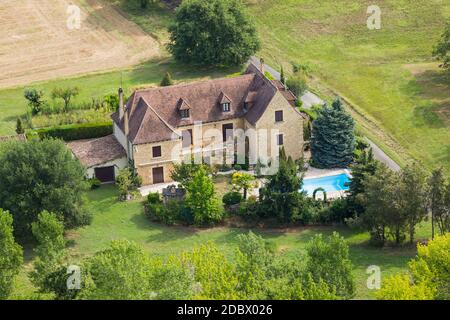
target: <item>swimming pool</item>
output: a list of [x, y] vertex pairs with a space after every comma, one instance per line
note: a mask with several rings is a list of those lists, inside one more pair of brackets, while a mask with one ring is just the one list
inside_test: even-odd
[[320, 187], [326, 190], [326, 192], [330, 192], [347, 190], [350, 188], [346, 184], [350, 182], [350, 178], [348, 174], [344, 173], [340, 173], [342, 174], [321, 177], [315, 178], [305, 178], [303, 181], [303, 185], [302, 190], [306, 191], [309, 196], [312, 196], [314, 190]]

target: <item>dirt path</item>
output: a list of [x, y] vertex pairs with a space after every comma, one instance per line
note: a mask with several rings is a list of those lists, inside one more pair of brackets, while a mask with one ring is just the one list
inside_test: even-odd
[[[94, 72], [131, 66], [159, 55], [159, 44], [136, 25], [128, 20], [113, 8], [99, 0], [1, 0], [0, 5], [0, 88], [22, 85], [33, 82]], [[76, 4], [81, 10], [81, 22], [80, 29], [69, 29], [66, 24], [69, 17], [68, 8], [70, 4]]]

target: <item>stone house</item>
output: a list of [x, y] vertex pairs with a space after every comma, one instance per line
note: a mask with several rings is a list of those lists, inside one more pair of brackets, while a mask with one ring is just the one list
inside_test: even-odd
[[[303, 122], [306, 118], [294, 107], [296, 97], [278, 81], [269, 80], [264, 76], [263, 63], [259, 68], [251, 63], [244, 74], [239, 76], [135, 91], [125, 105], [122, 89], [119, 89], [119, 110], [112, 115], [115, 143], [122, 148], [110, 147], [115, 150], [124, 149], [127, 161], [123, 161], [123, 154], [117, 152], [116, 159], [122, 164], [126, 162], [132, 164], [142, 179], [144, 185], [172, 182], [170, 176], [174, 163], [193, 159], [197, 161], [218, 164], [246, 161], [253, 165], [258, 161], [269, 164], [278, 157], [280, 146], [284, 147], [287, 155], [297, 159], [303, 156]], [[115, 161], [112, 157], [108, 157], [108, 161]], [[116, 170], [111, 166], [110, 171]]]

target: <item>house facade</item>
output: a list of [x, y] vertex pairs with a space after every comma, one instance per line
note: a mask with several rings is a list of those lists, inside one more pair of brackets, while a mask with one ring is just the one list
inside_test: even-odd
[[119, 90], [119, 110], [112, 115], [115, 138], [125, 151], [128, 161], [134, 166], [141, 177], [144, 185], [171, 182], [170, 176], [174, 163], [193, 160], [218, 165], [225, 163], [230, 164], [234, 162], [246, 161], [253, 165], [258, 161], [269, 164], [278, 156], [280, 146], [284, 147], [287, 155], [295, 159], [302, 157], [304, 144], [303, 135], [303, 116], [294, 106], [295, 96], [278, 81], [272, 81], [266, 78], [261, 67], [250, 64], [245, 74], [235, 77], [135, 91], [125, 104], [123, 100], [123, 91]]

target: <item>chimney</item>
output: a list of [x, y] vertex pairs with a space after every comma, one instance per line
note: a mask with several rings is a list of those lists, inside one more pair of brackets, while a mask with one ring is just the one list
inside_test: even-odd
[[126, 137], [128, 137], [129, 131], [129, 116], [127, 110], [124, 109], [123, 114], [124, 112], [124, 133]]
[[260, 61], [260, 70], [262, 74], [265, 74], [264, 65], [264, 60], [261, 56]]
[[123, 89], [120, 87], [118, 91], [119, 101], [119, 119], [122, 120], [124, 115], [124, 108]]

